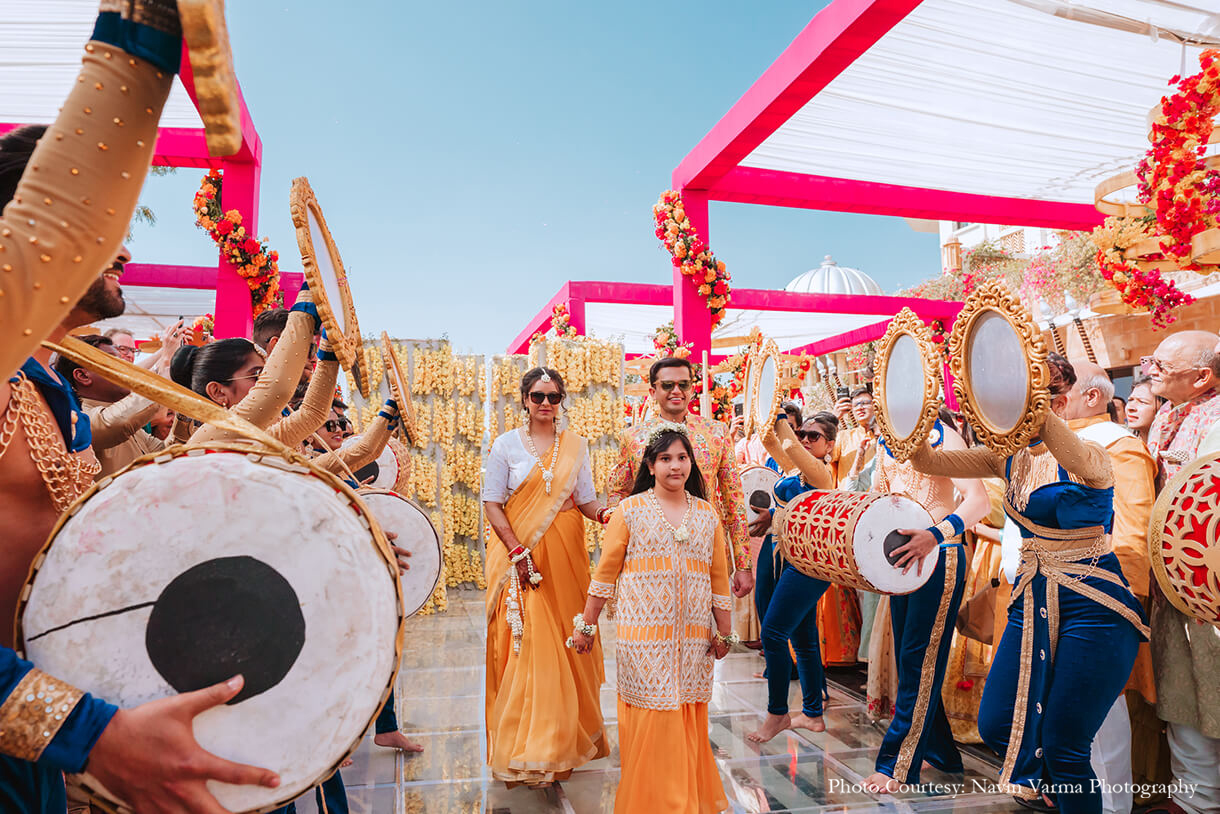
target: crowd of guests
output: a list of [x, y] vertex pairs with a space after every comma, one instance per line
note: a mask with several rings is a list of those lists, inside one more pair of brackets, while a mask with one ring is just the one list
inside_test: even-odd
[[[1056, 401], [1056, 412], [1079, 437], [1106, 450], [1113, 476], [1113, 516], [1109, 544], [1139, 611], [1151, 621], [1147, 641], [1133, 644], [1133, 661], [1121, 693], [1102, 717], [1101, 729], [1087, 746], [1090, 768], [1101, 781], [1100, 810], [1127, 813], [1136, 805], [1153, 805], [1152, 811], [1220, 812], [1220, 720], [1207, 700], [1220, 697], [1220, 640], [1214, 627], [1185, 617], [1168, 603], [1152, 575], [1148, 549], [1149, 522], [1157, 493], [1184, 464], [1220, 449], [1220, 346], [1214, 333], [1187, 331], [1168, 336], [1140, 365], [1125, 400], [1116, 396], [1114, 384], [1104, 368], [1083, 360], [1055, 364], [1073, 380]], [[804, 612], [811, 596], [817, 603], [799, 625], [766, 626], [762, 617], [772, 618], [772, 538], [759, 534], [751, 541], [758, 577], [755, 615], [738, 614], [734, 624], [748, 646], [768, 652], [766, 674], [774, 673], [769, 651], [781, 652], [784, 680], [794, 659], [806, 708], [789, 722], [773, 714], [786, 712], [786, 692], [773, 691], [772, 724], [757, 734], [770, 738], [780, 724], [820, 730], [822, 668], [863, 664], [869, 713], [877, 720], [892, 719], [901, 686], [895, 632], [887, 605], [902, 598], [846, 589], [798, 576], [807, 582], [799, 604], [784, 598], [781, 615]], [[963, 589], [939, 694], [951, 738], [960, 743], [984, 743], [978, 711], [1005, 626], [1022, 556], [1021, 527], [1005, 514], [1003, 471], [982, 479], [955, 479], [954, 500], [960, 514], [967, 490], [982, 489], [987, 498], [977, 519], [965, 525]], [[883, 478], [887, 457], [877, 429], [876, 410], [870, 388], [860, 387], [834, 405], [834, 414], [819, 413], [802, 420], [800, 406], [790, 401], [782, 406], [793, 428], [807, 428], [832, 444], [813, 451], [829, 463], [833, 488], [852, 491], [879, 490], [918, 494], [918, 484]], [[739, 420], [733, 426], [738, 467], [776, 466], [758, 439], [741, 437]], [[942, 408], [940, 424], [966, 446], [975, 447], [970, 427], [959, 416]], [[1193, 792], [1168, 797], [1155, 789], [1172, 789], [1174, 783]], [[1054, 805], [1050, 796], [1025, 803], [1037, 808]]]

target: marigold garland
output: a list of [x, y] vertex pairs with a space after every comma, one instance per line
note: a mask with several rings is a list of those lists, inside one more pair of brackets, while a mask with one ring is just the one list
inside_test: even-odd
[[671, 256], [673, 265], [696, 286], [699, 293], [705, 300], [711, 315], [711, 323], [713, 328], [723, 320], [731, 295], [731, 278], [723, 261], [717, 260], [708, 245], [700, 238], [685, 211], [680, 193], [667, 189], [653, 207], [653, 213], [656, 226], [655, 233]]
[[1192, 260], [1192, 238], [1200, 232], [1220, 225], [1220, 172], [1209, 168], [1206, 161], [1207, 146], [1214, 130], [1214, 120], [1220, 112], [1220, 51], [1208, 49], [1200, 54], [1200, 72], [1185, 78], [1174, 76], [1168, 83], [1177, 86], [1177, 92], [1162, 98], [1159, 112], [1151, 128], [1152, 146], [1137, 167], [1139, 201], [1155, 211], [1161, 248], [1181, 269], [1201, 270]]
[[1166, 327], [1176, 320], [1176, 310], [1195, 301], [1194, 297], [1180, 290], [1173, 281], [1164, 278], [1158, 269], [1142, 269], [1135, 260], [1128, 258], [1126, 253], [1134, 245], [1148, 239], [1152, 234], [1149, 218], [1139, 219], [1111, 217], [1093, 232], [1093, 241], [1098, 247], [1096, 258], [1101, 275], [1115, 287], [1123, 303], [1136, 310], [1149, 312], [1154, 328]]
[[197, 225], [208, 233], [220, 250], [221, 254], [245, 280], [251, 292], [252, 311], [255, 315], [282, 304], [277, 251], [268, 250], [266, 238], [255, 238], [249, 235], [242, 223], [242, 215], [237, 209], [222, 211], [222, 174], [213, 168], [202, 180], [200, 188], [194, 196], [194, 209]]

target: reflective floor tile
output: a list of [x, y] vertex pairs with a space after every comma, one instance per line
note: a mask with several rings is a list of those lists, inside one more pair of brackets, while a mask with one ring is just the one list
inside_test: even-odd
[[482, 727], [484, 718], [484, 701], [482, 695], [455, 696], [447, 698], [441, 697], [422, 698], [404, 697], [398, 702], [401, 713], [399, 717], [400, 727], [404, 732], [416, 731], [420, 732], [449, 731], [460, 729], [477, 729]]
[[423, 753], [403, 753], [402, 758], [402, 778], [404, 782], [473, 780], [482, 780], [486, 775], [485, 767], [486, 755], [480, 731], [468, 731], [437, 734], [411, 737], [425, 747]]
[[470, 666], [443, 668], [404, 668], [400, 670], [397, 685], [402, 699], [401, 703], [405, 702], [409, 713], [410, 699], [446, 698], [453, 695], [462, 696], [478, 695], [484, 692], [486, 683], [483, 669], [475, 669]]
[[857, 788], [855, 779], [842, 772], [832, 760], [823, 755], [806, 753], [786, 756], [769, 756], [752, 760], [736, 761], [725, 764], [721, 769], [728, 774], [727, 792], [732, 785], [732, 795], [746, 812], [784, 811], [808, 808], [814, 806], [838, 806], [855, 803], [875, 802], [873, 797]]

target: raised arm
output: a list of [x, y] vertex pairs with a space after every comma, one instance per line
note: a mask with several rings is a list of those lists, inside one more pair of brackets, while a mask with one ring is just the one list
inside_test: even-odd
[[[100, 16], [93, 39], [86, 45], [82, 68], [56, 119], [36, 146], [11, 200], [0, 215], [0, 320], [4, 341], [0, 343], [0, 374], [9, 377], [63, 319], [102, 271], [112, 262], [125, 236], [153, 155], [159, 118], [182, 54], [178, 32], [152, 30], [149, 23], [122, 28], [104, 27]], [[129, 38], [120, 35], [136, 28], [149, 35]]]
[[[285, 328], [271, 353], [267, 356], [263, 371], [252, 388], [238, 404], [231, 408], [232, 412], [266, 430], [283, 417], [281, 413], [291, 400], [307, 360], [313, 338], [320, 326], [316, 310], [307, 288], [303, 288], [291, 310]], [[204, 425], [190, 438], [193, 443], [233, 439], [239, 436], [211, 425]]]
[[347, 447], [327, 453], [313, 460], [312, 463], [342, 477], [347, 475], [344, 465], [354, 472], [370, 464], [381, 454], [388, 442], [398, 419], [398, 409], [394, 399], [388, 399], [367, 430], [358, 437], [357, 441]]
[[1114, 485], [1113, 469], [1108, 453], [1098, 444], [1084, 441], [1060, 418], [1053, 413], [1048, 415], [1040, 433], [1042, 439], [1057, 461], [1070, 473], [1077, 476], [1087, 486], [1104, 489]]
[[92, 445], [97, 450], [104, 450], [117, 446], [133, 436], [154, 417], [162, 406], [134, 392], [118, 401], [99, 408], [88, 410], [92, 435]]
[[826, 490], [835, 488], [834, 477], [830, 466], [810, 454], [800, 443], [786, 419], [781, 420], [777, 418], [772, 429], [765, 434], [763, 441], [772, 457], [783, 466], [780, 455], [790, 461], [792, 467], [800, 472], [805, 482], [812, 488]]
[[268, 433], [288, 446], [295, 447], [324, 425], [334, 400], [339, 366], [337, 358], [330, 349], [324, 334], [318, 351], [318, 361], [299, 409], [282, 418], [268, 429]]
[[911, 464], [917, 471], [935, 476], [955, 478], [975, 478], [1004, 477], [1004, 461], [984, 446], [961, 449], [946, 449], [942, 446], [934, 449], [927, 443], [910, 458]]

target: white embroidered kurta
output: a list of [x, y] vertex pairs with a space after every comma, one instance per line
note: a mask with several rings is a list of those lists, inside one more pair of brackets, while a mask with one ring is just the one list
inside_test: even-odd
[[709, 649], [714, 628], [713, 608], [732, 611], [725, 541], [717, 514], [710, 503], [695, 498], [686, 522], [689, 538], [679, 543], [654, 500], [646, 493], [623, 499], [611, 520], [604, 539], [602, 556], [589, 588], [589, 594], [609, 599], [616, 596], [617, 646], [616, 652], [618, 691], [623, 701], [632, 706], [657, 710], [673, 710], [690, 703], [707, 703], [711, 699], [713, 655]]

